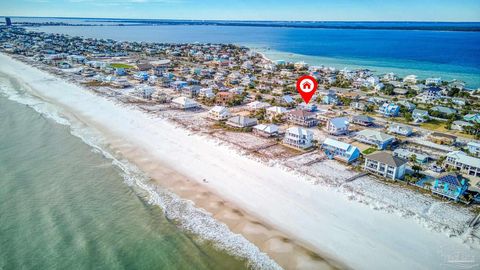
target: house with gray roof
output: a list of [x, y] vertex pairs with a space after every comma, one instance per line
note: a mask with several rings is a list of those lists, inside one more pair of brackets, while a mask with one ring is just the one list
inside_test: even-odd
[[413, 121], [419, 123], [426, 122], [428, 119], [429, 121], [430, 116], [428, 112], [429, 111], [418, 109], [414, 109], [412, 113], [412, 118], [415, 120]]
[[364, 126], [370, 126], [374, 124], [374, 121], [375, 119], [369, 116], [363, 115], [356, 115], [352, 117], [351, 121], [355, 124], [356, 124]]
[[388, 131], [395, 134], [397, 134], [402, 135], [407, 137], [413, 134], [413, 128], [412, 128], [409, 126], [401, 124], [393, 123], [389, 126]]
[[336, 135], [343, 135], [348, 133], [349, 123], [349, 119], [346, 117], [340, 117], [336, 118], [328, 119], [327, 123], [326, 128], [329, 134]]
[[257, 119], [244, 116], [235, 116], [230, 118], [229, 118], [226, 123], [226, 124], [230, 126], [239, 128], [252, 127], [256, 125], [257, 125]]
[[405, 174], [405, 168], [408, 161], [404, 159], [396, 156], [394, 156], [390, 153], [385, 151], [376, 152], [366, 156], [365, 159], [364, 169], [367, 171], [395, 181], [397, 179], [403, 179]]
[[357, 141], [371, 145], [373, 145], [382, 150], [386, 149], [395, 139], [395, 137], [378, 131], [369, 129], [364, 129], [366, 130], [358, 131], [354, 138]]
[[447, 168], [452, 168], [457, 170], [467, 175], [472, 176], [480, 177], [480, 159], [475, 157], [470, 156], [462, 151], [454, 151], [447, 154], [443, 165]]

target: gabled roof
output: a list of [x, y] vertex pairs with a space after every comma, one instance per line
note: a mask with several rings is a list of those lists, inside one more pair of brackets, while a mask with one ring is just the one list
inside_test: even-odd
[[348, 127], [349, 121], [347, 117], [341, 117], [337, 118], [333, 118], [328, 121], [337, 128], [344, 128]]
[[374, 160], [391, 166], [398, 167], [399, 167], [407, 163], [407, 160], [394, 156], [390, 153], [383, 151], [379, 152], [376, 152], [366, 156], [367, 159]]
[[294, 134], [300, 136], [313, 136], [313, 132], [309, 130], [303, 128], [297, 127], [291, 127], [287, 129], [287, 133]]
[[480, 168], [480, 159], [478, 158], [472, 157], [461, 151], [454, 151], [447, 154], [447, 157], [451, 157], [456, 159], [456, 161], [466, 165], [478, 168]]
[[303, 118], [309, 118], [314, 116], [315, 115], [314, 113], [302, 110], [293, 110], [288, 113], [296, 117]]
[[358, 132], [357, 131], [357, 136], [362, 136], [380, 141], [385, 141], [396, 138], [394, 137], [389, 135], [378, 131], [369, 129], [365, 129]]
[[228, 109], [226, 107], [222, 106], [214, 106], [210, 111], [216, 112], [219, 113], [228, 113]]
[[273, 124], [260, 124], [253, 127], [253, 128], [266, 133], [270, 134], [278, 132], [279, 128], [277, 125]]
[[353, 116], [352, 120], [354, 121], [358, 121], [363, 122], [372, 123], [374, 122], [374, 118], [370, 117], [371, 116], [361, 115], [357, 115]]

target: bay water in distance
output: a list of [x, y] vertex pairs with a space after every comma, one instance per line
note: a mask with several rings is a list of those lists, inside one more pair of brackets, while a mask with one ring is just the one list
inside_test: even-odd
[[[19, 269], [247, 269], [246, 262], [216, 249], [210, 244], [186, 233], [165, 217], [159, 206], [147, 203], [138, 192], [124, 182], [121, 170], [108, 159], [71, 134], [69, 128], [41, 115], [32, 108], [8, 99], [0, 93], [0, 270]], [[0, 87], [10, 87], [4, 79], [0, 76]]]
[[151, 21], [99, 19], [40, 18], [13, 18], [14, 21], [44, 22], [48, 21], [83, 24], [87, 23], [92, 25], [67, 26], [63, 25], [32, 27], [28, 29], [50, 33], [57, 33], [94, 38], [106, 38], [122, 41], [181, 43], [229, 43], [246, 46], [263, 53], [273, 60], [304, 61], [312, 65], [323, 65], [340, 69], [345, 68], [352, 69], [367, 68], [378, 74], [394, 72], [401, 76], [414, 74], [424, 79], [428, 77], [440, 77], [445, 80], [455, 79], [467, 82], [467, 87], [475, 89], [480, 87], [480, 23], [386, 22], [260, 22], [245, 22], [225, 21], [219, 22], [155, 20]]

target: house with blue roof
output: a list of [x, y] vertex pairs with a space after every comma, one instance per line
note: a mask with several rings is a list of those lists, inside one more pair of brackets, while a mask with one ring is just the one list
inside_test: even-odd
[[336, 105], [340, 102], [339, 101], [338, 97], [334, 91], [330, 90], [329, 90], [327, 94], [322, 98], [322, 102], [325, 104], [332, 105]]
[[480, 114], [476, 113], [478, 114], [468, 114], [463, 117], [464, 120], [469, 122], [476, 123], [480, 123]]
[[393, 103], [384, 103], [381, 107], [380, 105], [378, 112], [382, 114], [387, 117], [395, 117], [399, 115], [400, 111], [400, 106], [397, 105]]
[[332, 158], [338, 159], [347, 163], [350, 163], [358, 159], [360, 155], [360, 152], [358, 148], [347, 143], [336, 140], [330, 138], [326, 138], [321, 147], [322, 149], [329, 158], [334, 159]]
[[134, 78], [141, 81], [145, 81], [148, 80], [149, 76], [147, 72], [141, 71], [142, 72], [137, 72], [134, 76]]
[[348, 133], [349, 127], [349, 119], [346, 117], [337, 117], [339, 118], [334, 118], [330, 119], [327, 123], [326, 128], [329, 134], [336, 135], [343, 135]]
[[435, 180], [431, 189], [433, 193], [452, 199], [456, 201], [463, 195], [464, 195], [467, 190], [469, 185], [467, 180], [459, 175], [449, 174], [441, 177]]

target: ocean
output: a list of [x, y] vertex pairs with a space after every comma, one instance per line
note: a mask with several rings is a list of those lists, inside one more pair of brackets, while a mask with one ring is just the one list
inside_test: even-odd
[[0, 74], [0, 270], [13, 269], [247, 269], [247, 262], [216, 248], [212, 244], [179, 228], [175, 222], [167, 218], [159, 206], [149, 203], [147, 193], [129, 182], [129, 175], [102, 152], [86, 144], [78, 136], [72, 136], [71, 127], [63, 123], [44, 102], [23, 95], [22, 86]]
[[[177, 43], [231, 43], [246, 46], [263, 53], [273, 60], [304, 61], [312, 65], [322, 65], [340, 68], [367, 68], [379, 74], [390, 72], [394, 72], [401, 76], [416, 74], [421, 78], [440, 77], [445, 80], [455, 79], [465, 81], [468, 87], [475, 89], [480, 87], [480, 33], [480, 23], [392, 23], [384, 22], [372, 23], [350, 22], [324, 23], [330, 28], [306, 27], [305, 23], [293, 22], [280, 25], [274, 22], [261, 26], [252, 26], [246, 23], [240, 26], [233, 22], [229, 25], [207, 24], [160, 21], [164, 24], [145, 23], [145, 21], [84, 19], [15, 18], [12, 20], [40, 22], [51, 20], [73, 23], [101, 23], [105, 25], [75, 26], [46, 26], [29, 28], [40, 31], [96, 38], [107, 38], [124, 41], [143, 41]], [[364, 27], [380, 27], [380, 29], [365, 29]], [[125, 25], [108, 25], [117, 22]]]

